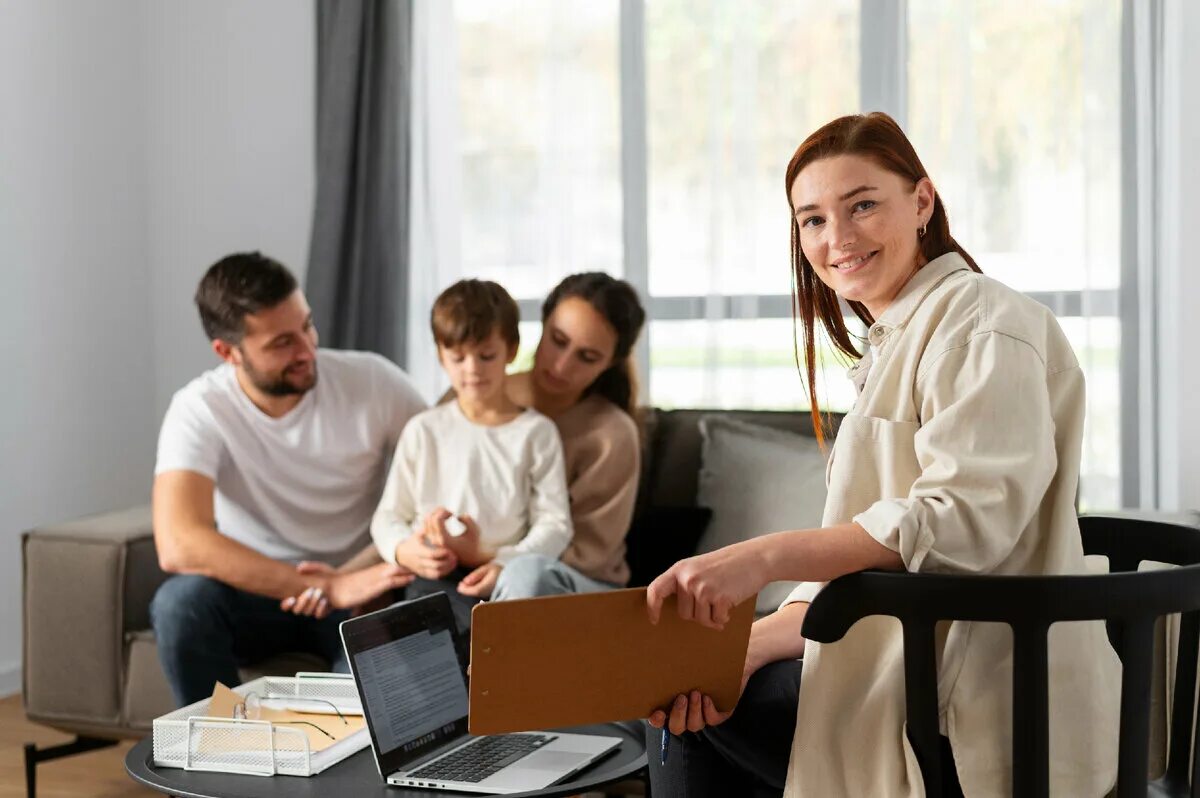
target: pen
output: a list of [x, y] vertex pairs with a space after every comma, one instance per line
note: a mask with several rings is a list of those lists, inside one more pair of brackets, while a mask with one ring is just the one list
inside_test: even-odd
[[660, 766], [666, 763], [668, 751], [669, 729], [664, 721], [664, 727], [663, 725], [660, 746]]

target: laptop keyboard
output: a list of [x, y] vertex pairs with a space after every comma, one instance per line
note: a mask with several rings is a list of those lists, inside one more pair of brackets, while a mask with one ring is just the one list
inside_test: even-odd
[[477, 783], [555, 739], [553, 735], [523, 734], [507, 734], [481, 738], [463, 746], [445, 757], [408, 774], [409, 778], [430, 778], [439, 780]]

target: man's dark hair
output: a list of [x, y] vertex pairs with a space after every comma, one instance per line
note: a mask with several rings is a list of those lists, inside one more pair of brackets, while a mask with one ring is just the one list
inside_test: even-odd
[[298, 288], [297, 281], [288, 269], [276, 260], [256, 252], [229, 254], [211, 266], [200, 282], [194, 297], [204, 330], [210, 340], [220, 339], [232, 344], [240, 343], [245, 332], [245, 316], [279, 304]]

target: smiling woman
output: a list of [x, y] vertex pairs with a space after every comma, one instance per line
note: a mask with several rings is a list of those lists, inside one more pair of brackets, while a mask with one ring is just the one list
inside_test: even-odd
[[[655, 621], [672, 594], [680, 616], [711, 627], [723, 627], [732, 609], [774, 580], [802, 581], [777, 612], [753, 624], [743, 678], [744, 693], [735, 708], [721, 707], [695, 692], [652, 714], [650, 724], [681, 737], [670, 767], [650, 759], [654, 795], [716, 796], [742, 792], [753, 782], [756, 794], [800, 796], [919, 794], [922, 784], [919, 757], [906, 738], [903, 677], [904, 640], [896, 624], [867, 618], [836, 644], [821, 646], [799, 635], [808, 605], [829, 579], [867, 569], [969, 574], [1037, 575], [1086, 573], [1075, 510], [1084, 412], [1083, 374], [1065, 334], [1048, 308], [984, 275], [950, 235], [946, 212], [910, 142], [892, 118], [879, 113], [838, 118], [802, 142], [786, 169], [796, 310], [818, 438], [823, 433], [813, 393], [817, 326], [854, 365], [849, 372], [858, 395], [829, 454], [827, 501], [819, 529], [746, 530], [746, 541], [679, 562], [649, 585], [648, 614]], [[954, 622], [939, 636], [939, 687], [945, 795], [1011, 795], [1012, 636], [995, 625]], [[1119, 665], [1101, 624], [1063, 624], [1049, 640], [1051, 714], [1060, 721], [1051, 732], [1052, 794], [1103, 795], [1115, 781], [1116, 701]], [[842, 300], [870, 327], [865, 341], [852, 340], [842, 319]], [[803, 657], [798, 687], [795, 659]]]
[[791, 255], [808, 391], [818, 440], [824, 441], [816, 395], [816, 324], [820, 322], [836, 350], [854, 361], [862, 357], [845, 324], [837, 296], [844, 298], [858, 317], [870, 326], [920, 266], [947, 252], [955, 252], [977, 273], [981, 269], [951, 235], [945, 207], [919, 157], [898, 125], [884, 113], [837, 119], [816, 131], [797, 149], [785, 171], [785, 186], [793, 211], [791, 226]]

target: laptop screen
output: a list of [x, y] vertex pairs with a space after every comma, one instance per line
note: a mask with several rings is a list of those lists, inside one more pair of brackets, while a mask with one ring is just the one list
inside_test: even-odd
[[445, 595], [435, 594], [343, 622], [341, 629], [346, 651], [355, 677], [381, 770], [385, 774], [400, 769], [446, 742], [467, 734], [468, 689], [458, 646], [452, 612]]
[[431, 631], [425, 630], [367, 650], [354, 656], [364, 700], [374, 722], [376, 736], [381, 756], [399, 750], [411, 754], [433, 741], [455, 732], [455, 723], [468, 715], [468, 692], [461, 673], [454, 644], [449, 630]]

